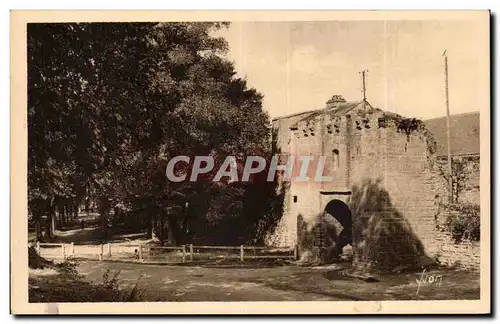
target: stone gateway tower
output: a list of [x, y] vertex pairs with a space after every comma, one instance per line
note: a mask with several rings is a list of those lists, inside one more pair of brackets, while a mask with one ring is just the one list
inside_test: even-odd
[[298, 243], [300, 255], [308, 254], [323, 262], [335, 260], [345, 246], [352, 246], [354, 267], [361, 270], [391, 271], [397, 268], [418, 266], [427, 260], [435, 258], [438, 248], [436, 218], [439, 201], [447, 196], [445, 179], [435, 170], [434, 156], [435, 142], [420, 120], [406, 118], [374, 108], [366, 101], [348, 102], [336, 94], [326, 104], [325, 108], [275, 119], [273, 123], [276, 144], [281, 154], [292, 157], [301, 156], [325, 157], [324, 174], [334, 180], [326, 182], [318, 182], [313, 179], [305, 182], [298, 182], [291, 179], [286, 197], [284, 215], [276, 233], [271, 238], [274, 244], [290, 245]]

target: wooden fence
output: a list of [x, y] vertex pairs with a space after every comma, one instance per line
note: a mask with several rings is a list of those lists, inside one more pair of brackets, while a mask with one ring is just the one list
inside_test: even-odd
[[205, 261], [226, 259], [231, 260], [238, 260], [242, 262], [246, 260], [265, 259], [283, 259], [296, 260], [298, 256], [297, 246], [291, 247], [276, 247], [254, 246], [197, 246], [193, 245], [171, 246], [156, 246], [121, 244], [114, 244], [110, 243], [97, 245], [81, 245], [57, 243], [43, 243], [37, 242], [35, 246], [38, 254], [43, 257], [54, 259], [73, 259], [77, 258], [81, 259], [104, 260], [133, 260], [142, 262], [146, 261], [157, 261], [169, 263], [181, 263], [197, 261]]

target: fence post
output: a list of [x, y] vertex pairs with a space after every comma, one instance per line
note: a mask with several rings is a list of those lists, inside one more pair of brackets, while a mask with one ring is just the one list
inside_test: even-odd
[[35, 247], [37, 254], [40, 255], [40, 243], [41, 242], [37, 241]]
[[193, 244], [190, 244], [189, 249], [190, 257], [190, 261], [193, 261], [194, 257]]
[[103, 259], [103, 244], [100, 244], [100, 249], [99, 260], [102, 261]]
[[64, 262], [65, 259], [65, 245], [63, 242], [62, 247], [62, 256]]
[[182, 263], [186, 262], [185, 261], [186, 253], [186, 246], [184, 245], [182, 245]]
[[111, 258], [111, 245], [112, 244], [108, 243], [108, 257]]
[[240, 261], [244, 262], [242, 261], [244, 261], [244, 247], [242, 244], [240, 247]]
[[139, 258], [140, 262], [143, 262], [142, 248], [142, 244], [140, 244], [139, 247]]
[[74, 255], [75, 253], [75, 251], [74, 242], [71, 242], [71, 255]]

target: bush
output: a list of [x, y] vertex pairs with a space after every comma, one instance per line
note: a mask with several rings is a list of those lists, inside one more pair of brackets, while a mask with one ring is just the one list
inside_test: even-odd
[[84, 277], [77, 272], [75, 262], [66, 261], [61, 263], [55, 263], [47, 260], [39, 256], [34, 247], [29, 247], [29, 267], [35, 269], [51, 268], [57, 271], [57, 275], [44, 277], [29, 277], [29, 302], [128, 302], [139, 301], [141, 297], [138, 287], [140, 276], [132, 289], [126, 291], [119, 288], [118, 271], [113, 276], [108, 269], [104, 274], [100, 283], [87, 282]]
[[455, 203], [444, 206], [448, 214], [445, 225], [446, 225], [447, 229], [452, 235], [457, 242], [464, 240], [480, 241], [480, 208], [478, 204]]
[[120, 290], [118, 284], [118, 276], [119, 272], [111, 276], [109, 271], [106, 271], [100, 283], [87, 282], [81, 275], [76, 276], [70, 272], [62, 272], [55, 276], [29, 278], [29, 301], [32, 302], [130, 302], [142, 300], [138, 288], [139, 278], [131, 290]]
[[45, 259], [39, 256], [34, 246], [30, 246], [28, 249], [28, 264], [29, 268], [36, 269], [42, 269], [48, 267], [53, 267], [54, 265], [52, 262]]

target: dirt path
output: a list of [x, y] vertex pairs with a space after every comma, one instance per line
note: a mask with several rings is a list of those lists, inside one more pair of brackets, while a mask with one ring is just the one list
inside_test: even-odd
[[120, 287], [124, 289], [132, 289], [140, 276], [139, 287], [143, 300], [152, 301], [296, 301], [319, 300], [385, 300], [474, 299], [479, 298], [479, 278], [476, 274], [460, 270], [440, 269], [429, 272], [433, 276], [441, 275], [443, 279], [441, 285], [425, 283], [420, 286], [418, 295], [416, 279], [420, 279], [420, 273], [413, 273], [380, 277], [380, 282], [369, 283], [356, 279], [336, 277], [326, 274], [337, 272], [323, 268], [308, 268], [296, 266], [289, 266], [266, 268], [214, 268], [195, 266], [173, 266], [151, 265], [104, 262], [82, 262], [78, 268], [79, 272], [94, 282], [99, 282], [108, 268], [112, 274], [119, 271]]
[[[97, 283], [108, 268], [113, 273], [120, 270], [120, 288], [131, 289], [136, 283], [138, 278], [142, 275], [139, 285], [140, 290], [147, 295], [147, 301], [224, 301], [228, 300], [249, 301], [274, 301], [281, 300], [286, 301], [299, 300], [340, 300], [342, 299], [309, 292], [277, 289], [269, 286], [264, 282], [258, 282], [262, 276], [279, 276], [283, 278], [288, 276], [289, 267], [284, 267], [264, 269], [229, 269], [194, 267], [126, 264], [122, 263], [96, 263], [86, 262], [79, 266], [79, 272]], [[297, 268], [294, 272], [298, 271], [302, 268]]]

